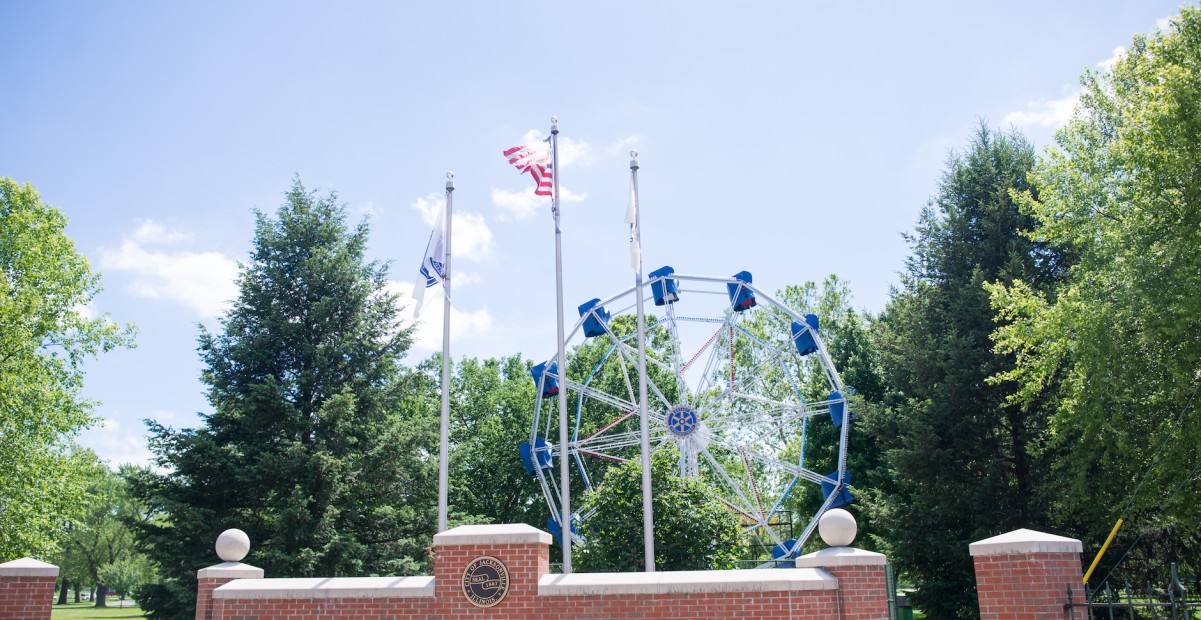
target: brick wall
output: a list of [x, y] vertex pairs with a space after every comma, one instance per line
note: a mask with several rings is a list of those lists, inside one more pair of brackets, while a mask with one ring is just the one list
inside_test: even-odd
[[264, 576], [262, 569], [235, 562], [227, 562], [197, 571], [197, 592], [195, 620], [214, 620], [220, 617], [214, 603], [214, 592], [218, 587], [240, 579], [260, 579]]
[[830, 567], [825, 569], [838, 580], [839, 603], [843, 611], [842, 620], [869, 620], [888, 618], [888, 599], [887, 580], [884, 565], [877, 566], [852, 566]]
[[1081, 609], [1064, 610], [1068, 588], [1078, 593], [1082, 590], [1081, 541], [1026, 530], [1016, 531], [972, 544], [970, 550], [974, 562], [981, 620], [1057, 620], [1068, 618], [1075, 620], [1086, 618], [1086, 611]]
[[[882, 620], [888, 617], [883, 555], [843, 548], [835, 557], [810, 558], [808, 567], [774, 570], [548, 575], [549, 535], [527, 526], [467, 526], [435, 536], [435, 573], [433, 577], [333, 579], [272, 579], [235, 581], [211, 591], [211, 615], [202, 617], [198, 609], [197, 620], [301, 620], [321, 618], [353, 618], [369, 620], [488, 618], [499, 620], [549, 618], [653, 620], [675, 618]], [[506, 596], [492, 607], [475, 607], [463, 593], [462, 577], [469, 563], [482, 556], [497, 558], [507, 567], [509, 586]], [[817, 564], [833, 564], [828, 573]]]
[[0, 620], [47, 620], [51, 617], [52, 604], [54, 600], [56, 579], [59, 568], [27, 557], [11, 562], [0, 564]]

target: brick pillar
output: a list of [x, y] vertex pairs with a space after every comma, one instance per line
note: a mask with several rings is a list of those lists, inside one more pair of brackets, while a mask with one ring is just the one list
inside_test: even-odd
[[838, 579], [838, 598], [840, 610], [839, 618], [846, 620], [887, 620], [889, 616], [888, 609], [887, 558], [883, 554], [847, 547], [832, 547], [796, 558], [795, 562], [796, 568], [821, 568]]
[[970, 544], [969, 550], [974, 561], [981, 620], [1040, 620], [1083, 619], [1086, 615], [1083, 609], [1065, 610], [1069, 587], [1074, 594], [1074, 602], [1082, 602], [1081, 541], [1025, 529], [1021, 529]]
[[236, 579], [261, 579], [264, 575], [263, 569], [236, 562], [226, 562], [199, 570], [196, 575], [198, 579], [195, 620], [216, 620], [219, 614], [214, 614], [213, 601], [213, 590], [222, 585]]
[[[549, 572], [549, 548], [552, 538], [549, 534], [526, 524], [460, 526], [434, 536], [436, 614], [482, 614], [509, 617], [540, 617], [536, 610], [539, 580]], [[485, 555], [494, 558], [504, 565], [508, 575], [508, 587], [505, 597], [485, 612], [471, 602], [463, 591], [464, 572], [473, 561]]]
[[59, 573], [59, 567], [30, 558], [23, 558], [18, 560], [0, 564], [0, 620], [50, 620], [54, 598], [56, 579]]

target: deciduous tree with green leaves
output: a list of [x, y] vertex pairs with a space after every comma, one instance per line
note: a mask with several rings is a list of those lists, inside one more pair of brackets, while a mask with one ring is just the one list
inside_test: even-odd
[[[526, 523], [545, 529], [545, 505], [537, 479], [526, 473], [518, 452], [518, 445], [529, 438], [529, 422], [534, 403], [534, 385], [529, 372], [529, 365], [519, 355], [481, 360], [467, 357], [454, 366], [451, 397], [451, 490], [448, 507], [456, 512], [485, 518], [494, 523]], [[430, 363], [431, 369], [441, 365]]]
[[1132, 537], [1118, 543], [1117, 549], [1129, 548], [1134, 537], [1177, 526], [1176, 544], [1197, 536], [1201, 507], [1201, 405], [1195, 399], [1201, 375], [1201, 171], [1201, 10], [1191, 6], [1172, 19], [1169, 29], [1151, 36], [1136, 36], [1126, 53], [1109, 69], [1085, 73], [1079, 107], [1032, 174], [1034, 189], [1019, 195], [1021, 206], [1039, 222], [1035, 237], [1078, 257], [1062, 285], [1048, 291], [1027, 280], [996, 284], [992, 289], [994, 307], [1007, 321], [996, 332], [997, 349], [1017, 359], [1017, 364], [996, 374], [1003, 385], [1016, 387], [1010, 399], [1014, 407], [1031, 407], [1046, 398], [1058, 408], [1053, 424], [1056, 439], [1069, 453], [1056, 470], [1071, 486], [1055, 505], [1061, 520], [1075, 523], [1086, 545], [1097, 547], [1118, 517], [1126, 517]]
[[84, 473], [92, 456], [74, 453], [72, 441], [79, 431], [94, 422], [95, 402], [82, 397], [83, 361], [115, 348], [133, 346], [134, 327], [116, 325], [106, 316], [91, 318], [88, 305], [100, 289], [99, 279], [65, 232], [67, 217], [43, 201], [33, 186], [0, 177], [0, 562], [27, 556], [48, 557], [55, 551], [63, 523], [75, 515], [88, 481]]
[[[738, 519], [699, 478], [684, 479], [678, 476], [678, 453], [671, 449], [661, 449], [653, 455], [651, 463], [655, 541], [656, 570], [701, 570], [730, 568], [739, 555]], [[640, 459], [632, 459], [606, 471], [602, 484], [596, 490], [584, 494], [581, 510], [593, 513], [581, 526], [581, 533], [586, 542], [577, 554], [579, 570], [587, 572], [637, 572], [645, 569], [645, 556]]]
[[297, 178], [274, 216], [257, 212], [252, 254], [238, 277], [239, 293], [216, 334], [202, 328], [198, 344], [212, 410], [197, 429], [174, 430], [150, 421], [150, 447], [164, 473], [135, 476], [135, 488], [164, 518], [149, 523], [140, 533], [163, 572], [161, 583], [145, 589], [143, 605], [154, 618], [192, 618], [195, 600], [195, 571], [214, 562], [212, 543], [223, 529], [237, 527], [247, 532], [253, 544], [247, 560], [275, 576], [328, 576], [417, 573], [428, 567], [426, 549], [436, 526], [437, 417], [416, 406], [418, 377], [400, 364], [410, 342], [411, 328], [402, 323], [396, 295], [389, 291], [385, 265], [365, 260], [368, 225], [348, 226], [345, 208], [333, 193], [309, 192]]
[[[130, 591], [119, 588], [105, 577], [112, 565], [149, 567], [148, 561], [135, 541], [133, 528], [146, 522], [151, 516], [143, 503], [131, 495], [126, 479], [139, 471], [131, 466], [123, 466], [120, 474], [112, 472], [102, 463], [96, 461], [87, 477], [90, 482], [85, 503], [86, 508], [82, 517], [68, 525], [64, 547], [69, 560], [79, 563], [84, 572], [83, 580], [96, 586], [95, 607], [107, 607], [105, 591], [111, 586], [122, 594]], [[123, 587], [128, 585], [129, 573], [119, 573], [118, 577], [124, 581]]]

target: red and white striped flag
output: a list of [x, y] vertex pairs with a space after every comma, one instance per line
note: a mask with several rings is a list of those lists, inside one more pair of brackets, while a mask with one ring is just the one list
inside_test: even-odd
[[521, 174], [529, 172], [536, 182], [535, 194], [542, 196], [552, 196], [553, 178], [550, 137], [540, 142], [528, 145], [519, 145], [508, 149], [503, 152], [509, 163], [515, 166]]

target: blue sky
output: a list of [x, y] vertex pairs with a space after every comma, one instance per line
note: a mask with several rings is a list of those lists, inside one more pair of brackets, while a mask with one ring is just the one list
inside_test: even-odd
[[[532, 197], [532, 183], [505, 163], [501, 150], [547, 133], [551, 114], [561, 119], [565, 300], [568, 316], [584, 300], [611, 295], [631, 285], [625, 216], [630, 148], [639, 150], [645, 269], [671, 264], [680, 273], [724, 276], [746, 269], [769, 291], [835, 273], [851, 283], [856, 305], [876, 313], [883, 307], [909, 249], [902, 238], [936, 187], [948, 150], [965, 143], [979, 117], [1000, 128], [1019, 127], [1042, 148], [1071, 111], [1082, 71], [1097, 70], [1138, 32], [1151, 33], [1179, 8], [1176, 2], [717, 3], [713, 2], [607, 3], [28, 2], [0, 4], [0, 175], [31, 183], [72, 220], [67, 231], [102, 276], [105, 290], [87, 311], [138, 324], [139, 346], [89, 363], [86, 392], [106, 422], [79, 440], [113, 463], [147, 461], [142, 418], [187, 428], [207, 410], [195, 347], [199, 323], [215, 328], [253, 234], [253, 208], [273, 212], [295, 173], [311, 188], [336, 190], [355, 221], [370, 218], [371, 256], [389, 262], [396, 290], [409, 294], [449, 169], [456, 171], [453, 355], [549, 357], [555, 349], [553, 235], [548, 202]], [[440, 347], [441, 311], [428, 306], [410, 363]]]

